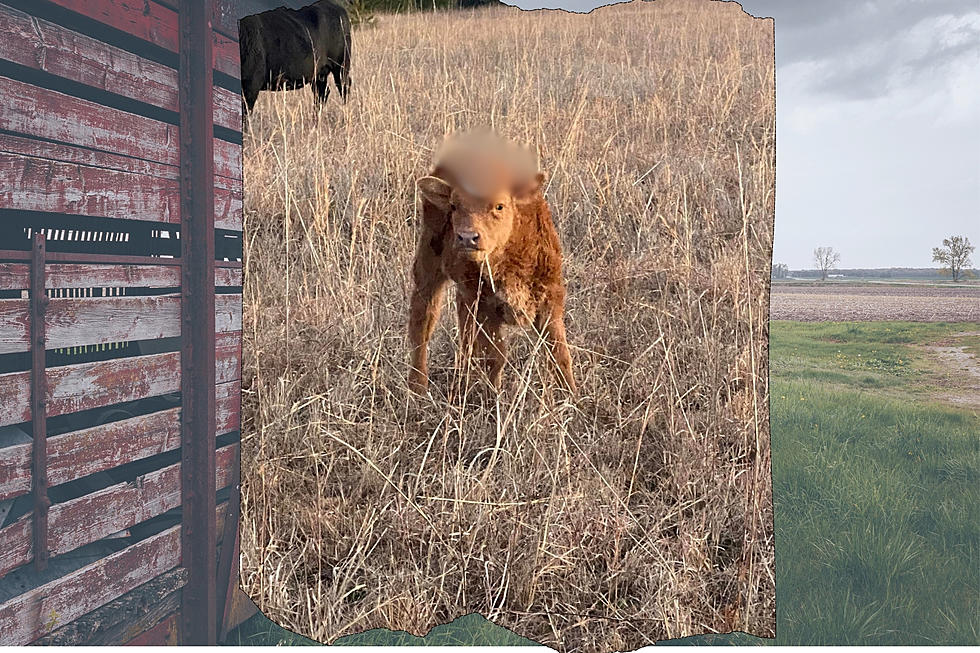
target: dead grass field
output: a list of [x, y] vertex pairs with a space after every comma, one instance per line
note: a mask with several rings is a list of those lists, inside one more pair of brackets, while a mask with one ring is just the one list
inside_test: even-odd
[[895, 320], [925, 322], [980, 322], [980, 288], [923, 286], [892, 286], [850, 285], [835, 283], [831, 285], [791, 286], [773, 283], [771, 302], [771, 318], [778, 320], [821, 321], [880, 321]]
[[[242, 581], [263, 612], [290, 629], [322, 641], [377, 627], [420, 633], [474, 611], [524, 636], [564, 651], [632, 650], [660, 639], [736, 629], [771, 637], [775, 621], [767, 369], [768, 281], [774, 199], [774, 51], [772, 22], [746, 17], [737, 4], [694, 0], [660, 0], [602, 8], [589, 15], [497, 9], [421, 16], [382, 16], [376, 27], [355, 32], [352, 100], [344, 107], [333, 96], [317, 117], [310, 90], [261, 94], [244, 144], [246, 261], [243, 387]], [[568, 335], [582, 397], [572, 404], [548, 388], [536, 343], [517, 333], [500, 401], [459, 387], [454, 370], [455, 310], [448, 306], [431, 344], [432, 397], [421, 400], [408, 394], [407, 299], [418, 224], [414, 181], [427, 172], [433, 150], [451, 130], [485, 125], [538, 148], [566, 258]]]

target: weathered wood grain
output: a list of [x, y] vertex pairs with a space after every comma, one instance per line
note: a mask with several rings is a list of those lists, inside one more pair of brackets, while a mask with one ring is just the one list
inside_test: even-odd
[[[174, 337], [180, 334], [180, 297], [176, 295], [161, 295], [150, 297], [57, 298], [50, 300], [46, 315], [47, 349], [66, 347]], [[0, 300], [0, 354], [21, 352], [29, 350], [29, 323], [28, 300], [22, 299]], [[221, 333], [241, 331], [242, 301], [240, 294], [220, 294], [215, 297], [215, 314], [216, 332]]]
[[215, 296], [215, 327], [216, 333], [220, 333], [240, 331], [242, 327], [242, 294], [220, 294]]
[[14, 646], [27, 644], [82, 616], [177, 566], [180, 559], [180, 526], [175, 526], [129, 547], [21, 595], [0, 606], [0, 630], [4, 644]]
[[241, 268], [216, 268], [215, 273], [215, 283], [217, 287], [243, 286], [243, 272]]
[[240, 429], [241, 397], [241, 387], [240, 380], [226, 383], [217, 384], [215, 413], [216, 429], [216, 436]]
[[[179, 351], [146, 356], [85, 363], [47, 369], [47, 416], [51, 417], [179, 391]], [[18, 388], [30, 372], [0, 375], [0, 426], [29, 421], [31, 414], [29, 403], [24, 403], [22, 393]]]
[[0, 152], [0, 208], [101, 217], [171, 223], [179, 221], [179, 192], [174, 181], [156, 177], [130, 174], [122, 172]]
[[[180, 351], [151, 355], [92, 362], [49, 368], [47, 372], [47, 416], [51, 417], [180, 391]], [[25, 422], [31, 419], [29, 396], [30, 371], [0, 375], [0, 426]], [[240, 379], [241, 367], [241, 331], [216, 334], [216, 382], [224, 383]]]
[[[74, 147], [0, 133], [0, 208], [63, 213], [102, 217], [172, 223], [180, 222], [179, 171], [177, 167], [80, 147]], [[215, 175], [215, 228], [240, 230], [242, 222], [242, 192], [240, 180]]]
[[[48, 475], [50, 485], [57, 485], [141, 459], [180, 448], [180, 419], [179, 408], [173, 408], [51, 437], [47, 441]], [[26, 494], [31, 491], [31, 442], [5, 447], [0, 456], [0, 501]], [[215, 436], [240, 429], [241, 383], [237, 379], [216, 384], [216, 413]]]
[[[164, 513], [181, 505], [181, 488], [180, 463], [138, 477], [133, 483], [121, 483], [81, 497], [51, 506], [48, 515], [48, 548], [52, 556], [63, 554]], [[0, 577], [16, 568], [29, 563], [33, 557], [32, 515], [28, 514], [0, 531]], [[232, 461], [238, 447], [237, 443], [219, 449], [215, 454], [216, 466], [215, 470], [216, 490], [230, 485]]]
[[74, 645], [118, 645], [132, 639], [134, 635], [151, 629], [179, 608], [180, 590], [186, 582], [187, 570], [179, 567], [142, 585], [118, 598], [51, 633], [35, 641], [35, 645], [59, 646]]
[[[177, 74], [175, 69], [137, 55], [4, 5], [0, 5], [0, 34], [5, 35], [0, 41], [0, 58], [122, 96], [172, 111], [179, 111]], [[236, 131], [241, 131], [241, 102], [237, 95], [226, 89], [215, 87], [214, 123]]]
[[[49, 264], [46, 270], [46, 287], [50, 289], [75, 288], [165, 288], [178, 287], [180, 282], [179, 268], [171, 266], [85, 264]], [[27, 289], [29, 267], [24, 264], [0, 264], [0, 290], [10, 290]], [[216, 269], [216, 285], [240, 285], [227, 282], [225, 278], [220, 279]]]
[[223, 383], [240, 380], [241, 376], [242, 356], [242, 334], [239, 330], [216, 334], [215, 348], [216, 368], [216, 383]]
[[[177, 52], [179, 38], [177, 16], [176, 12], [152, 0], [50, 0], [54, 3], [120, 30], [173, 52]], [[234, 77], [240, 77], [238, 43], [220, 34], [215, 34], [213, 50], [214, 68]]]
[[[129, 156], [177, 167], [179, 154], [177, 126], [8, 78], [0, 76], [0, 84], [4, 89], [4, 111], [0, 112], [0, 129], [22, 135]], [[214, 140], [215, 174], [232, 179], [241, 179], [241, 146], [218, 138]]]
[[[180, 285], [180, 275], [178, 266], [89, 264], [49, 264], [46, 273], [46, 286], [50, 289], [77, 288], [174, 288]], [[27, 290], [29, 285], [29, 266], [25, 264], [8, 264], [0, 263], [0, 290]], [[242, 286], [242, 270], [238, 268], [215, 268], [215, 287]]]
[[[174, 179], [132, 174], [100, 167], [91, 167], [45, 159], [0, 152], [0, 208], [166, 223], [180, 223], [179, 183]], [[239, 230], [241, 223], [241, 194], [229, 189], [222, 189], [215, 186], [215, 228]]]
[[178, 613], [169, 615], [156, 625], [130, 639], [124, 642], [126, 646], [139, 646], [143, 647], [166, 646], [176, 646], [180, 644], [180, 639], [178, 625]]

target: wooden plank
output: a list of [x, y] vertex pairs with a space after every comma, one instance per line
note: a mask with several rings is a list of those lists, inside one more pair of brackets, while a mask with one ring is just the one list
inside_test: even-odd
[[[0, 208], [170, 223], [180, 223], [179, 168], [92, 150], [0, 134]], [[242, 218], [242, 193], [240, 183], [230, 178], [215, 176], [215, 228], [240, 230]]]
[[43, 636], [172, 569], [179, 563], [180, 526], [175, 526], [118, 552], [23, 594], [0, 606], [0, 631], [5, 645], [19, 646], [29, 643]]
[[[173, 52], [177, 52], [179, 40], [178, 33], [177, 13], [171, 9], [151, 0], [50, 0], [54, 3]], [[213, 50], [213, 64], [215, 69], [234, 77], [240, 77], [238, 58], [238, 43], [220, 34], [215, 34]]]
[[[22, 135], [119, 154], [171, 166], [179, 166], [178, 126], [170, 124], [8, 78], [0, 76], [0, 84], [4, 89], [5, 106], [0, 115], [0, 129]], [[241, 179], [241, 147], [237, 144], [214, 138], [215, 174], [230, 179]]]
[[240, 380], [241, 376], [242, 356], [242, 334], [240, 330], [216, 334], [215, 352], [216, 362], [216, 384]]
[[215, 311], [216, 333], [220, 333], [240, 331], [242, 327], [242, 294], [219, 294], [215, 296]]
[[[102, 167], [91, 167], [47, 159], [0, 152], [0, 208], [166, 223], [180, 223], [179, 182], [175, 179], [132, 174]], [[215, 228], [241, 230], [242, 194], [231, 189], [219, 188], [215, 185]], [[39, 148], [50, 147], [40, 142]]]
[[[179, 408], [173, 408], [51, 437], [47, 440], [49, 484], [57, 485], [128, 463], [180, 448]], [[0, 458], [0, 501], [26, 494], [31, 490], [31, 442], [5, 447]], [[239, 379], [216, 384], [216, 420], [215, 437], [239, 429], [241, 408], [241, 385]]]
[[[178, 629], [179, 611], [168, 616], [155, 626], [127, 641], [123, 640], [125, 646], [155, 647], [153, 646], [175, 646], [180, 645]], [[175, 603], [179, 606], [179, 597], [175, 597]]]
[[[50, 289], [79, 288], [175, 288], [179, 286], [179, 269], [175, 266], [154, 265], [106, 264], [48, 264], [46, 286]], [[0, 290], [19, 290], [28, 288], [29, 266], [22, 264], [0, 264]], [[216, 268], [215, 273], [215, 287], [230, 287], [242, 285], [242, 268]]]
[[[83, 264], [48, 264], [46, 286], [50, 289], [79, 288], [174, 288], [179, 286], [179, 270], [174, 266]], [[0, 264], [0, 290], [14, 290], [26, 288], [28, 266], [20, 264]], [[216, 285], [241, 285], [228, 282], [233, 280], [232, 274], [220, 277], [216, 270]]]
[[241, 268], [217, 268], [215, 272], [215, 283], [217, 287], [243, 286], [243, 272]]
[[[179, 391], [180, 365], [180, 351], [143, 356], [92, 362], [49, 368], [47, 372], [47, 418]], [[30, 421], [29, 383], [30, 371], [0, 375], [0, 426]], [[241, 371], [241, 331], [235, 331], [216, 335], [216, 381], [221, 383], [239, 380]]]
[[241, 397], [241, 387], [240, 380], [226, 383], [217, 384], [215, 416], [216, 426], [216, 434], [219, 435], [240, 429]]
[[[179, 407], [60, 435], [48, 439], [48, 471], [50, 482], [55, 485], [113, 468], [126, 463], [177, 449], [180, 443], [179, 426]], [[31, 483], [30, 474], [31, 442], [4, 449], [0, 471], [0, 501], [30, 492]]]
[[[148, 219], [174, 223], [179, 222], [179, 167], [80, 147], [75, 147], [7, 134], [0, 134], [0, 159], [10, 159], [6, 165], [0, 165], [0, 189], [6, 189], [0, 195], [0, 208], [35, 210], [42, 204], [89, 206], [82, 197], [93, 190], [82, 183], [82, 176], [94, 177], [104, 187], [107, 180], [125, 184], [135, 179], [137, 183], [158, 189], [160, 197], [155, 204], [165, 203], [170, 213]], [[240, 231], [242, 226], [242, 180], [215, 175], [215, 228]], [[45, 174], [42, 185], [26, 185], [20, 173], [28, 163], [40, 170], [44, 170], [50, 163], [55, 164], [54, 171], [62, 174], [58, 180], [48, 181]], [[117, 200], [110, 184], [108, 193], [103, 189], [102, 201], [112, 207]], [[128, 216], [124, 214], [125, 219], [139, 219], [138, 215]], [[63, 197], [66, 188], [71, 196], [70, 200]], [[133, 194], [129, 190], [123, 197], [128, 199]], [[36, 178], [40, 172], [29, 172]], [[53, 192], [55, 197], [45, 197]]]
[[[104, 489], [51, 507], [48, 516], [48, 548], [52, 556], [63, 554], [164, 513], [181, 505], [181, 464], [176, 464], [142, 475], [132, 483], [121, 483]], [[33, 554], [32, 515], [28, 514], [0, 531], [0, 578], [11, 570], [30, 562]], [[216, 467], [215, 476], [216, 489], [227, 487], [231, 482], [232, 463], [238, 447], [236, 443], [222, 448], [215, 452]]]
[[176, 611], [179, 606], [179, 591], [186, 582], [186, 570], [179, 567], [150, 581], [44, 637], [34, 642], [35, 645], [59, 646], [74, 645], [116, 645], [126, 642], [151, 629]]
[[[51, 417], [175, 392], [179, 390], [179, 352], [84, 363], [48, 369], [47, 417]], [[0, 426], [31, 421], [30, 404], [25, 404], [20, 390], [25, 372], [0, 375]]]
[[[178, 111], [177, 73], [175, 69], [137, 55], [4, 5], [0, 5], [0, 32], [5, 36], [0, 41], [0, 58], [28, 67], [171, 111]], [[225, 89], [215, 88], [215, 97], [222, 100], [215, 103], [214, 123], [236, 131], [241, 131], [241, 100], [236, 94]]]
[[150, 297], [126, 297], [59, 299], [50, 300], [47, 320], [49, 348], [139, 340], [152, 340], [180, 335], [180, 298], [174, 294]]
[[103, 168], [91, 167], [0, 152], [0, 208], [169, 223], [179, 221], [179, 192], [174, 181], [152, 176], [136, 175]]
[[[175, 294], [145, 297], [56, 298], [49, 301], [47, 316], [47, 348], [54, 349], [65, 347], [174, 337], [180, 335], [180, 297]], [[28, 300], [22, 299], [0, 300], [0, 354], [29, 351]], [[222, 294], [215, 297], [215, 320], [217, 333], [241, 331], [242, 301], [240, 294]]]

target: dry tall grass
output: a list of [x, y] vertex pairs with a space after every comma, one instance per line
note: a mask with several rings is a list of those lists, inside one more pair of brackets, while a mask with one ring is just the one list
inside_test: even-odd
[[[751, 19], [734, 3], [660, 0], [602, 8], [589, 15], [497, 9], [447, 14], [381, 17], [376, 27], [355, 32], [352, 101], [343, 107], [333, 97], [317, 117], [310, 90], [262, 94], [245, 143], [246, 282], [244, 387], [243, 584], [265, 613], [291, 629], [322, 641], [379, 626], [417, 634], [474, 610], [537, 642], [569, 651], [631, 650], [659, 639], [736, 629], [770, 636], [774, 628], [773, 550], [768, 423], [767, 316], [774, 191], [774, 51], [772, 22]], [[484, 125], [538, 148], [566, 257], [568, 332], [582, 398], [574, 405], [549, 389], [537, 342], [517, 334], [499, 403], [459, 386], [454, 370], [455, 310], [448, 306], [431, 345], [433, 399], [412, 399], [407, 390], [407, 293], [418, 225], [414, 181], [428, 170], [432, 151], [450, 130]]]

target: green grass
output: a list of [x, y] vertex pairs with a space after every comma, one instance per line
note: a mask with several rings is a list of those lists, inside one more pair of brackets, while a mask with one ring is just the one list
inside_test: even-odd
[[[776, 515], [777, 645], [978, 645], [980, 638], [980, 420], [975, 412], [948, 406], [929, 398], [942, 391], [930, 383], [930, 360], [913, 346], [935, 342], [957, 333], [980, 330], [980, 324], [908, 323], [813, 323], [773, 322], [770, 329], [772, 458]], [[520, 645], [528, 642], [474, 614], [433, 630], [424, 640], [404, 633], [373, 631], [341, 639], [339, 645]], [[771, 642], [737, 633], [686, 638], [664, 643], [671, 645], [767, 644]], [[265, 626], [243, 625], [254, 633], [231, 643], [303, 643], [302, 638], [282, 630], [296, 641], [275, 633], [253, 642], [271, 622]], [[977, 353], [980, 338], [966, 336], [956, 342]]]
[[978, 644], [980, 597], [980, 440], [980, 422], [976, 415], [920, 397], [910, 402], [909, 396], [941, 391], [929, 386], [928, 361], [910, 345], [937, 341], [957, 332], [977, 330], [976, 325], [888, 323], [835, 323], [811, 324], [776, 322], [771, 325], [771, 417], [777, 553], [777, 643], [799, 645]]

